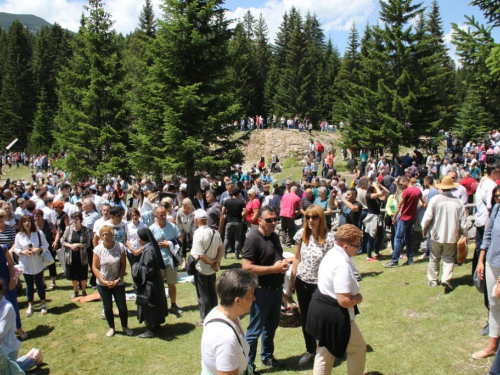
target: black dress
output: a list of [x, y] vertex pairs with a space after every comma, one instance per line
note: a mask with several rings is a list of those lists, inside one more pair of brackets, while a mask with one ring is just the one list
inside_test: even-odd
[[[67, 280], [73, 281], [86, 281], [88, 273], [88, 265], [82, 265], [80, 250], [70, 252], [71, 260], [71, 264], [66, 264], [66, 276]], [[81, 229], [78, 231], [73, 231], [71, 238], [69, 242], [72, 244], [76, 243], [80, 243], [81, 239]]]
[[151, 327], [157, 327], [165, 322], [165, 318], [168, 314], [168, 308], [163, 279], [159, 265], [163, 262], [161, 255], [156, 253], [154, 247], [149, 243], [145, 248], [142, 254], [139, 262], [134, 264], [132, 272], [134, 282], [137, 287], [138, 291], [137, 295], [140, 296], [142, 287], [148, 282], [152, 283], [153, 301], [155, 307], [137, 305], [137, 316], [139, 323], [145, 322], [146, 326]]

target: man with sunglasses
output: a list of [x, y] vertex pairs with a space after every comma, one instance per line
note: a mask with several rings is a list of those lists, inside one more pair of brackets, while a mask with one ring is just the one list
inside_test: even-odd
[[244, 245], [243, 254], [242, 268], [253, 273], [258, 276], [259, 284], [255, 292], [255, 301], [252, 305], [246, 337], [248, 343], [250, 347], [249, 364], [255, 368], [255, 360], [259, 336], [262, 334], [261, 358], [263, 366], [284, 367], [283, 363], [274, 358], [274, 336], [279, 322], [284, 276], [289, 267], [289, 262], [283, 258], [283, 250], [281, 246], [279, 237], [275, 232], [278, 216], [274, 208], [266, 205], [259, 210], [258, 229], [249, 234]]

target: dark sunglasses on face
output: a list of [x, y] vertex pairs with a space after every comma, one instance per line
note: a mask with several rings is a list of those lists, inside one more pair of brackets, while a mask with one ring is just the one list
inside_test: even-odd
[[311, 220], [311, 219], [315, 221], [319, 219], [319, 216], [317, 215], [307, 215], [305, 216], [306, 220]]
[[278, 219], [276, 218], [268, 218], [264, 219], [265, 222], [270, 224], [271, 223], [276, 223]]

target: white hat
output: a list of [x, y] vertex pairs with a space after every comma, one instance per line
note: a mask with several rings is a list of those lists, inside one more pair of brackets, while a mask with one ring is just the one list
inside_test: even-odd
[[194, 218], [197, 219], [207, 219], [208, 217], [208, 216], [205, 210], [201, 209], [197, 209], [194, 213]]

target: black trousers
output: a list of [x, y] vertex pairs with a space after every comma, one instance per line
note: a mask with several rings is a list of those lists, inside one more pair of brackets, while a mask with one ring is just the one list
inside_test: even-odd
[[312, 284], [302, 281], [298, 276], [295, 280], [295, 285], [298, 303], [299, 303], [301, 319], [302, 330], [306, 346], [306, 351], [309, 353], [316, 354], [316, 339], [306, 332], [306, 325], [308, 313], [309, 306], [313, 294], [317, 288], [317, 284]]
[[281, 216], [281, 224], [282, 228], [285, 233], [285, 245], [292, 246], [293, 246], [295, 242], [293, 238], [294, 238], [296, 231], [295, 220], [291, 218]]
[[218, 305], [218, 302], [216, 290], [216, 274], [208, 275], [204, 275], [198, 272], [195, 275], [195, 283], [200, 314], [202, 320], [204, 320], [211, 310]]

